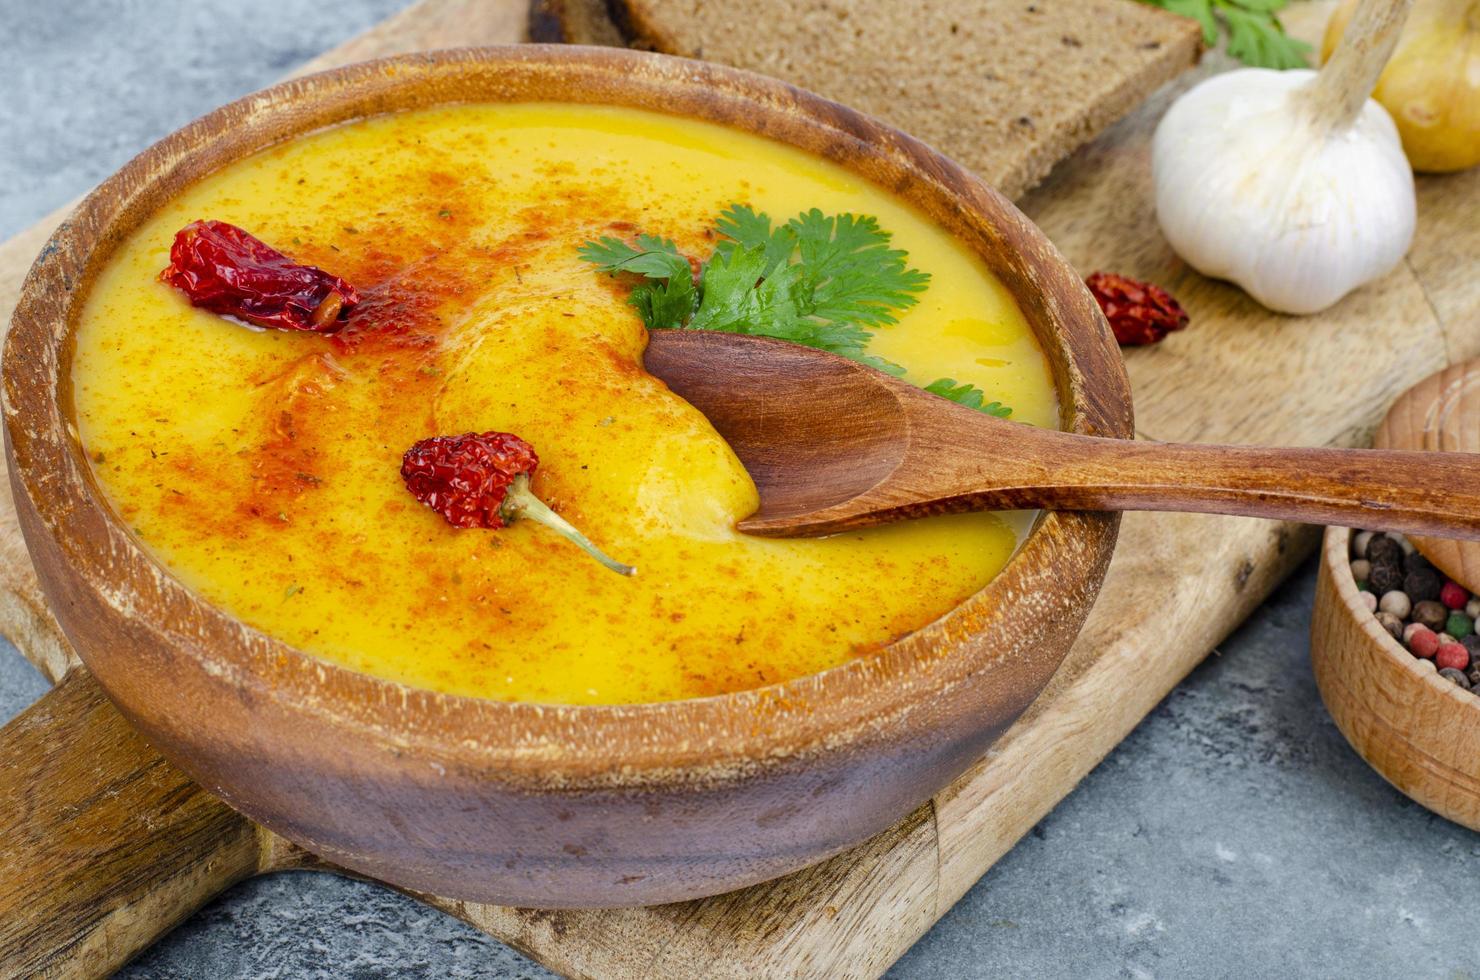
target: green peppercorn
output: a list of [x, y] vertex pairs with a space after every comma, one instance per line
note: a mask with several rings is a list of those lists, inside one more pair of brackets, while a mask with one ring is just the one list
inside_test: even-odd
[[1448, 617], [1445, 624], [1445, 631], [1458, 640], [1470, 635], [1474, 632], [1474, 620], [1460, 611], [1454, 611]]

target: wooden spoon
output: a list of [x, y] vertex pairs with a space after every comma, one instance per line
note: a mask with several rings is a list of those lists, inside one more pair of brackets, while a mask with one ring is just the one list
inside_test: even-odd
[[964, 407], [840, 356], [766, 338], [698, 331], [653, 331], [645, 357], [646, 368], [706, 415], [744, 463], [760, 491], [760, 510], [737, 525], [741, 531], [761, 536], [817, 536], [924, 515], [975, 510], [1029, 509], [1186, 511], [1246, 516], [1480, 539], [1480, 454], [1173, 444], [1090, 437], [1005, 421]]

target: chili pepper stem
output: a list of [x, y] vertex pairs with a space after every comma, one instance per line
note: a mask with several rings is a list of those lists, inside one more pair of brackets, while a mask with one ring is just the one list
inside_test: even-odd
[[499, 514], [507, 524], [519, 519], [528, 518], [552, 529], [579, 547], [607, 568], [622, 575], [631, 576], [636, 574], [636, 568], [619, 562], [606, 555], [576, 528], [550, 508], [531, 491], [528, 474], [518, 474], [508, 489]]

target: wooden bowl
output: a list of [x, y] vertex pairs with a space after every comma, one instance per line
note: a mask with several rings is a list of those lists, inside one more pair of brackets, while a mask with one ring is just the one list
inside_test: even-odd
[[967, 172], [915, 140], [836, 104], [762, 77], [692, 61], [611, 49], [522, 46], [399, 57], [291, 81], [215, 111], [147, 150], [91, 195], [45, 247], [26, 283], [3, 355], [6, 443], [21, 526], [53, 610], [71, 641], [116, 704], [164, 755], [249, 817], [335, 863], [407, 888], [483, 902], [548, 906], [629, 905], [698, 897], [779, 876], [846, 848], [885, 828], [956, 777], [1024, 710], [1055, 672], [1095, 598], [1112, 551], [1118, 519], [1098, 512], [1046, 514], [1001, 575], [954, 611], [880, 652], [817, 675], [742, 693], [687, 701], [623, 706], [558, 706], [496, 702], [411, 688], [335, 666], [249, 628], [196, 596], [148, 556], [108, 507], [83, 458], [72, 423], [72, 331], [89, 288], [125, 236], [186, 185], [254, 151], [313, 129], [388, 111], [453, 102], [547, 100], [632, 106], [727, 124], [817, 153], [899, 194], [967, 243], [1013, 291], [1048, 354], [1068, 430], [1131, 437], [1128, 384], [1109, 329], [1078, 276], [1026, 217]]
[[1356, 751], [1387, 781], [1425, 808], [1472, 829], [1480, 831], [1480, 698], [1440, 677], [1432, 662], [1415, 658], [1383, 628], [1361, 602], [1349, 565], [1351, 530], [1332, 526], [1326, 530], [1319, 572], [1311, 638], [1312, 663], [1322, 698], [1338, 727]]

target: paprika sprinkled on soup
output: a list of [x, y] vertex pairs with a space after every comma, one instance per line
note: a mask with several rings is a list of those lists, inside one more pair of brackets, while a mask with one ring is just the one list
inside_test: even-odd
[[[760, 303], [779, 262], [814, 263], [791, 277], [798, 315], [822, 323], [833, 243], [870, 231], [902, 255], [877, 266], [897, 304], [855, 333], [844, 303], [825, 335], [947, 397], [1039, 425], [1055, 425], [1058, 412], [1044, 358], [1012, 298], [972, 254], [886, 191], [810, 155], [722, 127], [621, 108], [531, 104], [443, 108], [385, 116], [301, 137], [230, 166], [189, 189], [141, 226], [101, 273], [79, 324], [73, 374], [79, 436], [109, 501], [155, 558], [185, 583], [251, 626], [347, 667], [440, 692], [549, 703], [626, 703], [706, 696], [787, 680], [867, 654], [941, 616], [996, 575], [1026, 532], [1028, 515], [953, 515], [817, 540], [748, 539], [732, 527], [757, 506], [753, 482], [705, 418], [641, 369], [647, 324], [718, 322], [702, 305]], [[616, 576], [573, 542], [532, 520], [452, 522], [438, 479], [462, 473], [467, 439], [514, 432], [538, 457], [508, 482], [638, 573]], [[177, 234], [199, 220], [233, 226], [222, 244], [302, 280], [256, 317], [222, 315], [160, 278]], [[755, 225], [773, 215], [762, 275], [723, 276], [746, 258], [742, 230], [716, 231], [718, 214]], [[782, 228], [796, 214], [797, 259]]]

